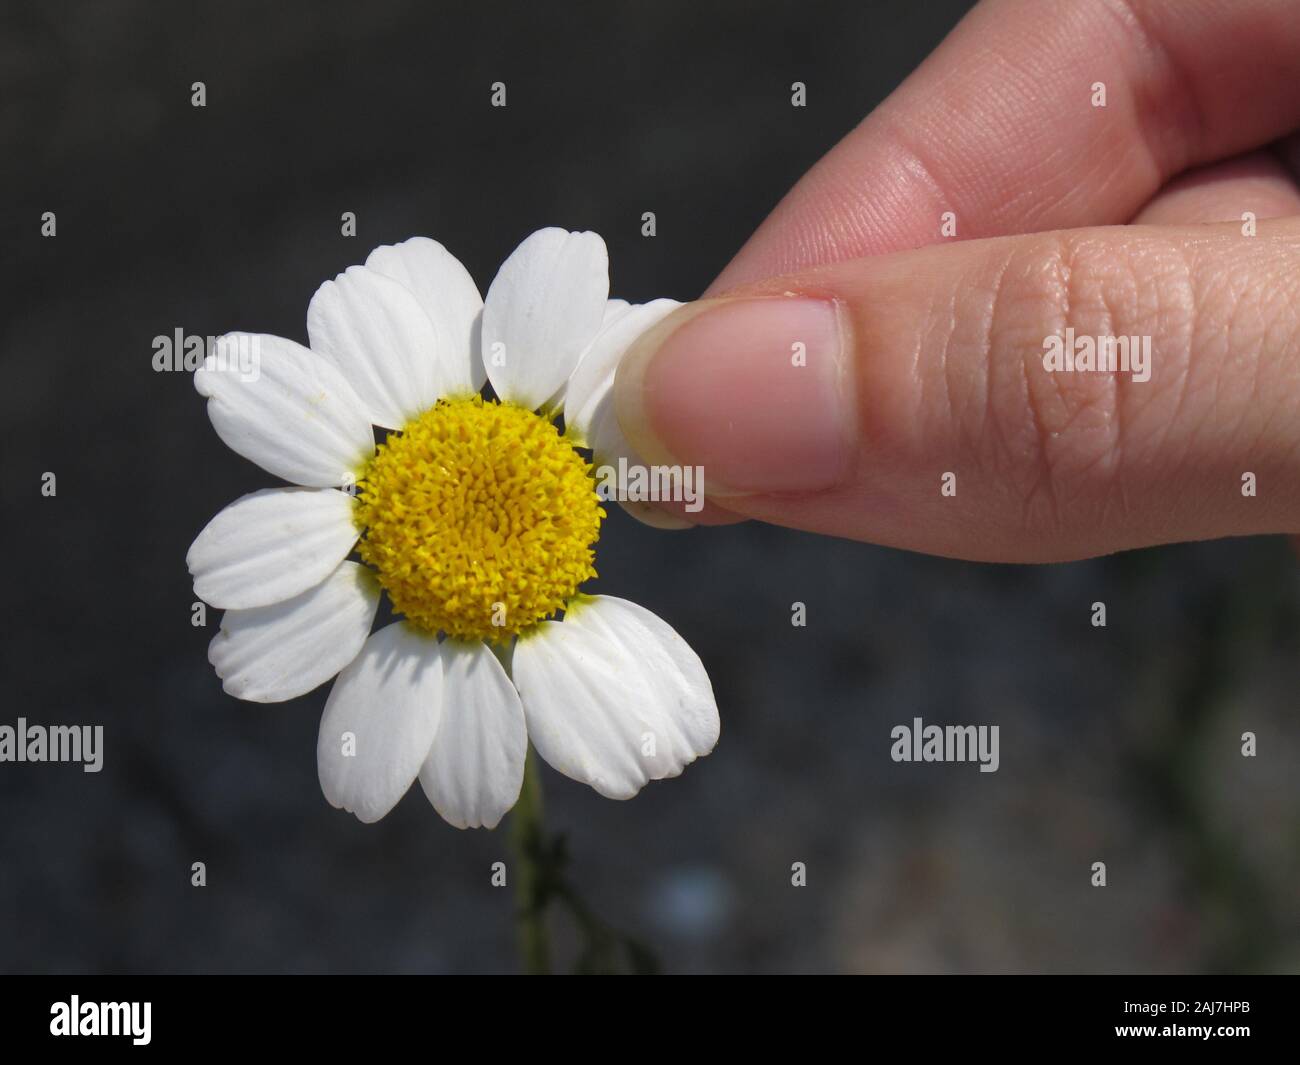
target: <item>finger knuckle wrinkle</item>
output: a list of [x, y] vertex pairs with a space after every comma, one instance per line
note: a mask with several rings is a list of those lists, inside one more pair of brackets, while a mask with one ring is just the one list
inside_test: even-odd
[[999, 439], [1008, 442], [1004, 452], [1021, 500], [1026, 524], [1038, 528], [1085, 520], [1124, 496], [1116, 483], [1127, 444], [1125, 423], [1130, 414], [1131, 375], [1107, 371], [1101, 357], [1116, 361], [1128, 345], [1145, 334], [1160, 303], [1134, 260], [1103, 234], [1051, 234], [1013, 244], [1007, 254], [987, 325], [986, 354], [989, 368], [988, 419]]

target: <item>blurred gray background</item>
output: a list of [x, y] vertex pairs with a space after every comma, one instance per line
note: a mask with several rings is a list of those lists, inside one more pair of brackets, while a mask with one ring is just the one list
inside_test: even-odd
[[[529, 4], [6, 2], [0, 5], [0, 148], [3, 154], [0, 430], [7, 551], [0, 721], [104, 724], [105, 769], [0, 764], [0, 971], [515, 971], [513, 895], [488, 885], [491, 862], [509, 859], [506, 831], [461, 833], [443, 824], [416, 788], [384, 822], [366, 827], [326, 804], [315, 778], [315, 733], [326, 690], [274, 707], [224, 697], [204, 653], [217, 622], [194, 629], [184, 554], [195, 533], [229, 500], [274, 481], [220, 444], [187, 375], [151, 371], [153, 336], [244, 329], [305, 339], [305, 309], [315, 287], [380, 244], [427, 233], [454, 250], [485, 290], [500, 260], [540, 225], [595, 229], [609, 242], [614, 294], [633, 300], [697, 295], [800, 174], [900, 82], [962, 15], [964, 2]], [[1293, 971], [1300, 967], [1300, 725], [1300, 566], [1278, 539], [1175, 547], [1059, 567], [995, 567], [935, 559], [752, 525], [661, 534], [614, 512], [599, 545], [600, 590], [646, 603], [692, 642], [711, 672], [724, 723], [717, 752], [628, 803], [613, 803], [544, 769], [548, 823], [568, 837], [571, 879], [596, 913], [651, 946], [666, 971]], [[928, 723], [1000, 724], [1001, 769], [892, 763], [889, 730], [918, 715]], [[559, 968], [581, 947], [571, 924], [555, 922]], [[488, 107], [490, 83], [507, 82], [508, 108]], [[39, 236], [44, 210], [58, 212], [58, 238]], [[1259, 757], [1240, 756], [1242, 731], [1258, 733]], [[58, 473], [58, 497], [40, 498], [40, 475]], [[1109, 627], [1090, 626], [1091, 603], [1107, 602]], [[808, 83], [808, 107], [790, 108], [794, 80]], [[658, 213], [658, 237], [640, 237], [644, 210]], [[791, 628], [791, 602], [807, 603], [807, 628]], [[207, 862], [208, 887], [189, 886], [195, 860]], [[345, 210], [358, 214], [358, 237], [339, 235]], [[1109, 887], [1089, 885], [1096, 860], [1107, 862]], [[195, 80], [207, 83], [207, 108], [189, 106]], [[807, 863], [807, 887], [790, 886], [793, 861]]]

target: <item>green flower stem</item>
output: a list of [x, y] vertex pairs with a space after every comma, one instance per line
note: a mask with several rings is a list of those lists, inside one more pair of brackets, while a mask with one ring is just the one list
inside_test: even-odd
[[518, 911], [517, 918], [521, 953], [525, 971], [530, 974], [547, 974], [550, 970], [550, 952], [546, 916], [549, 900], [548, 874], [545, 868], [542, 791], [536, 755], [530, 744], [526, 754], [524, 778], [519, 798], [513, 810], [511, 830], [517, 862], [515, 873]]

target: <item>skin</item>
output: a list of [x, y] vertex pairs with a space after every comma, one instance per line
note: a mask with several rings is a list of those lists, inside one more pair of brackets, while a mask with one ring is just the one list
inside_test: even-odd
[[[1011, 562], [1068, 560], [1151, 544], [1300, 530], [1300, 30], [1294, 0], [985, 0], [901, 86], [811, 169], [787, 195], [698, 302], [683, 308], [635, 346], [620, 369], [615, 396], [623, 429], [649, 462], [693, 463], [724, 470], [740, 450], [748, 463], [781, 471], [780, 490], [714, 488], [697, 524], [756, 520], [954, 557]], [[811, 389], [797, 399], [805, 420], [842, 418], [847, 460], [810, 463], [804, 484], [787, 439], [763, 432], [761, 412], [792, 401], [790, 380], [747, 371], [740, 355], [753, 334], [709, 314], [735, 300], [802, 298], [836, 307], [845, 362], [832, 393]], [[1144, 335], [1152, 337], [1152, 380], [1139, 384], [1123, 373], [1048, 373], [1042, 365], [1042, 338], [1069, 328], [1079, 335]], [[957, 495], [940, 495], [940, 475], [957, 472]], [[955, 213], [957, 238], [941, 236], [940, 217]], [[1107, 107], [1091, 106], [1095, 82], [1106, 85]], [[1256, 475], [1257, 495], [1242, 496], [1245, 472]], [[1242, 215], [1259, 219], [1255, 236], [1243, 234]]]

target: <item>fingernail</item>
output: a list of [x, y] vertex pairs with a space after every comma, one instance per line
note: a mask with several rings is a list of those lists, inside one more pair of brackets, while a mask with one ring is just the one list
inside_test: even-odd
[[680, 309], [638, 340], [620, 365], [616, 386], [616, 410], [625, 434], [647, 463], [702, 466], [706, 495], [723, 497], [774, 492], [814, 492], [844, 483], [855, 460], [855, 404], [850, 366], [851, 343], [847, 318], [837, 301], [808, 297], [706, 299]]

